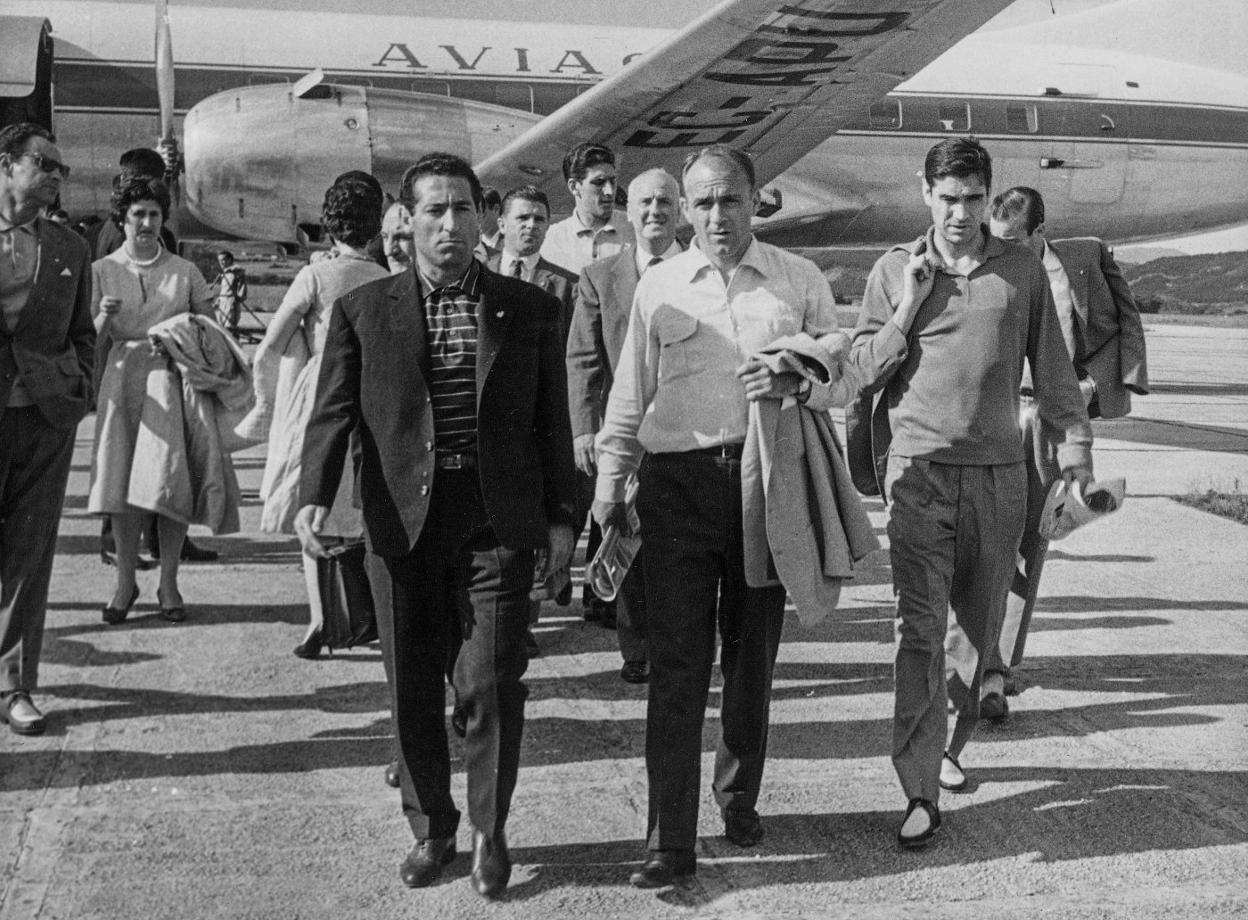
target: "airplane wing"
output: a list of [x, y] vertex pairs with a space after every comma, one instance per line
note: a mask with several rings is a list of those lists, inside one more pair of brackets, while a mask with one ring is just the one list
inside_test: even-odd
[[715, 142], [730, 143], [747, 149], [754, 158], [760, 185], [778, 175], [838, 129], [1008, 5], [1012, 0], [800, 0], [778, 5], [775, 0], [727, 0], [619, 72], [549, 116], [477, 167], [483, 181], [502, 189], [533, 183], [562, 201], [562, 158], [570, 147], [582, 141], [599, 141], [617, 152], [622, 175], [628, 178], [657, 165], [676, 171], [687, 152]]

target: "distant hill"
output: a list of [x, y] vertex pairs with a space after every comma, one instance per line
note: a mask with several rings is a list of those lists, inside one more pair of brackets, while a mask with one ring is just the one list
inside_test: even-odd
[[1138, 245], [1126, 245], [1114, 248], [1115, 259], [1122, 265], [1129, 264], [1143, 264], [1156, 259], [1171, 257], [1180, 257], [1188, 254], [1180, 250], [1158, 246]]
[[1212, 254], [1171, 256], [1155, 259], [1139, 265], [1122, 264], [1123, 272], [1143, 313], [1222, 314], [1248, 313], [1248, 252], [1228, 252]]

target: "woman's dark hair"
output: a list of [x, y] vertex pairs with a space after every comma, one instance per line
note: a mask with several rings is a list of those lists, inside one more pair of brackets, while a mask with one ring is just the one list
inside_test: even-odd
[[337, 182], [326, 191], [321, 218], [324, 231], [334, 239], [349, 246], [363, 247], [380, 234], [382, 215], [382, 196], [379, 189], [362, 180], [349, 178]]
[[138, 202], [150, 200], [158, 204], [162, 213], [162, 223], [167, 222], [171, 204], [170, 193], [164, 183], [158, 179], [147, 177], [122, 178], [116, 186], [111, 197], [111, 219], [119, 229], [123, 226], [126, 214], [132, 205]]

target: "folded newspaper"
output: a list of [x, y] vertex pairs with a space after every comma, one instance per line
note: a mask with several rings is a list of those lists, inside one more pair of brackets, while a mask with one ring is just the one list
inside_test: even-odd
[[1100, 482], [1093, 482], [1083, 489], [1077, 481], [1069, 485], [1065, 480], [1057, 480], [1048, 492], [1039, 527], [1040, 536], [1050, 541], [1061, 540], [1080, 527], [1096, 519], [1117, 511], [1122, 505], [1125, 498], [1125, 479], [1119, 478]]

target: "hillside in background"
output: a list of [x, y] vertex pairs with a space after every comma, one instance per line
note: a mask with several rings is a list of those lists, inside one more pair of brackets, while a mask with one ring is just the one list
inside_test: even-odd
[[1141, 311], [1145, 313], [1218, 314], [1248, 314], [1248, 252], [1226, 252], [1214, 254], [1171, 256], [1155, 259], [1139, 265], [1122, 265], [1123, 272], [1131, 287]]

